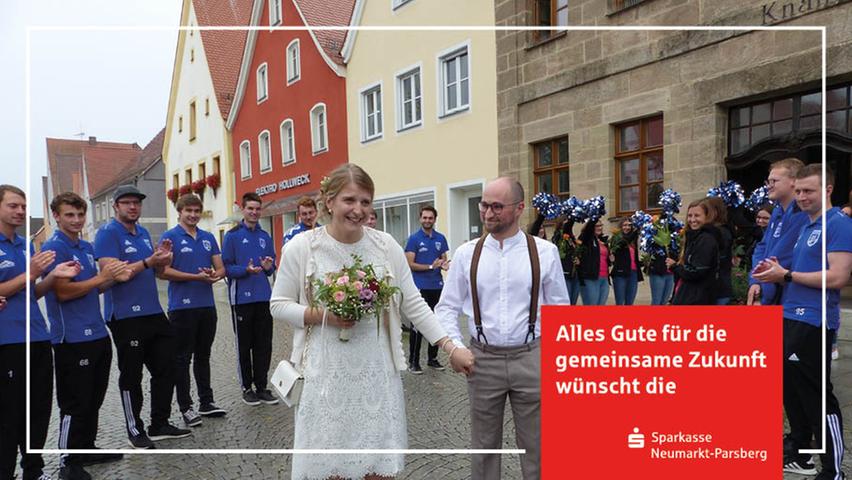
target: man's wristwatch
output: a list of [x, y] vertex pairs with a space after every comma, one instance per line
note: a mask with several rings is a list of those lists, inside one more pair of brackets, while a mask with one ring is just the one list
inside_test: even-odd
[[792, 276], [793, 272], [790, 270], [788, 270], [785, 274], [783, 278], [785, 283], [791, 283], [793, 280]]

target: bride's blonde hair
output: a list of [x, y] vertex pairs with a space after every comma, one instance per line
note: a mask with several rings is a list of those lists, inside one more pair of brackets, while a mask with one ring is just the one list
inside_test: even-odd
[[369, 193], [371, 201], [375, 191], [374, 183], [370, 176], [360, 167], [354, 164], [348, 163], [338, 167], [321, 181], [320, 192], [320, 202], [322, 213], [327, 218], [330, 212], [327, 207], [327, 201], [335, 198], [344, 187], [351, 183]]

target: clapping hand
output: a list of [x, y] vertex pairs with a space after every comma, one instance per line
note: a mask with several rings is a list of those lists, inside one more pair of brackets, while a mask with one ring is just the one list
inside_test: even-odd
[[54, 262], [56, 253], [51, 250], [44, 250], [33, 255], [30, 260], [30, 275], [32, 279], [37, 278], [42, 275], [47, 268]]
[[59, 264], [52, 270], [50, 274], [57, 278], [62, 278], [69, 279], [73, 278], [80, 273], [82, 268], [79, 262], [75, 260], [71, 260]]
[[101, 277], [108, 281], [125, 282], [129, 280], [132, 273], [128, 267], [128, 263], [125, 261], [114, 260], [103, 267], [100, 273]]
[[255, 274], [260, 272], [262, 271], [262, 267], [253, 265], [253, 259], [250, 259], [247, 267], [246, 268], [247, 273], [251, 274]]
[[199, 280], [212, 284], [216, 282], [222, 278], [217, 276], [215, 270], [210, 267], [199, 267]]
[[154, 252], [147, 260], [148, 265], [152, 267], [164, 267], [170, 265], [172, 260], [172, 243], [170, 239], [165, 239], [159, 244]]
[[272, 267], [274, 264], [274, 260], [271, 256], [267, 256], [261, 259], [261, 266], [264, 271], [269, 271]]
[[760, 262], [753, 273], [753, 278], [761, 282], [768, 283], [779, 283], [783, 281], [787, 270], [783, 267], [778, 262], [776, 257], [771, 257]]
[[2, 310], [6, 307], [7, 303], [6, 298], [2, 296], [0, 296], [0, 310]]

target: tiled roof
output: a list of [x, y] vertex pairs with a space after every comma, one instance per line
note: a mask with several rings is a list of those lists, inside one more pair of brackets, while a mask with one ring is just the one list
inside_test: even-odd
[[83, 182], [82, 159], [83, 148], [89, 146], [109, 147], [117, 149], [134, 150], [138, 156], [139, 147], [136, 143], [131, 144], [123, 143], [98, 141], [93, 138], [89, 140], [76, 140], [48, 138], [46, 140], [48, 163], [53, 192], [57, 194], [66, 191], [71, 191], [82, 193]]
[[[308, 26], [338, 26], [349, 27], [356, 0], [294, 0], [304, 16]], [[326, 54], [336, 63], [340, 65], [344, 64], [341, 53], [347, 30], [315, 30], [313, 32]]]
[[[93, 188], [91, 182], [89, 185], [92, 198], [99, 196], [105, 192], [103, 191], [109, 190], [116, 186], [121, 184], [130, 183], [133, 177], [141, 173], [162, 157], [163, 144], [165, 133], [165, 126], [145, 147], [137, 156], [134, 162], [118, 173], [107, 182], [97, 189]], [[87, 155], [87, 168], [89, 158]]]
[[138, 167], [141, 152], [138, 148], [134, 150], [105, 146], [83, 146], [83, 153], [85, 162], [88, 190], [93, 198], [100, 192], [110, 187], [117, 180], [131, 170]]
[[[238, 78], [247, 31], [243, 30], [205, 30], [200, 32], [218, 104], [223, 118], [227, 119], [231, 108]], [[192, 0], [199, 26], [235, 26], [244, 27], [249, 25], [253, 0]]]

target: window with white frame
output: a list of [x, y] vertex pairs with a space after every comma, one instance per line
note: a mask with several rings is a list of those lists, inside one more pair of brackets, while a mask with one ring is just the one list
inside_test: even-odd
[[296, 160], [294, 127], [292, 119], [285, 119], [280, 126], [280, 133], [282, 156], [282, 163], [285, 165], [294, 163]]
[[250, 143], [247, 139], [240, 144], [240, 155], [241, 177], [243, 179], [251, 177], [251, 160]]
[[468, 47], [465, 46], [440, 58], [441, 104], [441, 116], [449, 115], [470, 108], [469, 57]]
[[286, 52], [287, 78], [287, 85], [292, 84], [300, 79], [300, 44], [298, 39], [294, 39], [288, 46]]
[[368, 141], [382, 137], [382, 112], [381, 83], [364, 89], [361, 93], [362, 131], [362, 141]]
[[270, 11], [269, 14], [270, 22], [270, 26], [279, 25], [282, 21], [282, 4], [281, 0], [269, 0], [269, 7]]
[[271, 162], [271, 158], [270, 135], [268, 130], [265, 130], [258, 136], [260, 172], [263, 173], [270, 171], [272, 167]]
[[416, 126], [421, 124], [422, 118], [421, 79], [420, 66], [414, 69], [402, 74], [397, 77], [398, 107], [397, 115], [398, 123], [398, 130], [402, 130]]
[[391, 235], [403, 247], [408, 237], [420, 227], [419, 218], [419, 211], [422, 206], [433, 205], [435, 201], [433, 192], [415, 194], [383, 199], [374, 201], [373, 206], [377, 216], [377, 229], [382, 230]]
[[312, 153], [317, 154], [328, 150], [328, 138], [327, 127], [326, 108], [324, 104], [317, 104], [310, 111], [312, 146]]
[[258, 67], [257, 72], [256, 78], [257, 86], [257, 102], [259, 103], [267, 99], [268, 91], [268, 85], [267, 64], [265, 63]]

